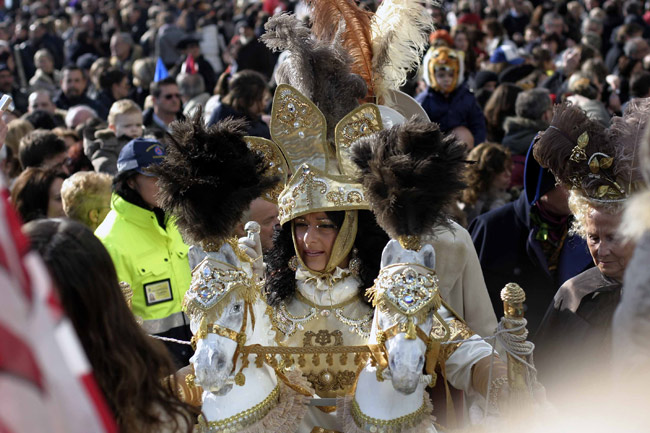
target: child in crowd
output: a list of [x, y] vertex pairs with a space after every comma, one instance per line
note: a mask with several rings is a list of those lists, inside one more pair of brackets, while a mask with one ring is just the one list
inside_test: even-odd
[[514, 198], [508, 190], [510, 183], [512, 164], [511, 156], [509, 150], [501, 145], [496, 143], [485, 142], [471, 150], [467, 159], [475, 163], [468, 165], [465, 176], [467, 187], [462, 194], [461, 205], [469, 223], [477, 216], [490, 210], [495, 209], [507, 203]]
[[107, 173], [113, 175], [117, 174], [117, 159], [120, 152], [126, 143], [135, 138], [140, 138], [143, 134], [143, 116], [142, 111], [138, 105], [131, 100], [125, 99], [114, 102], [110, 109], [108, 117], [108, 128], [96, 131], [95, 134], [95, 140], [89, 143], [86, 149], [86, 154], [90, 159], [96, 171]]
[[424, 80], [428, 86], [427, 90], [417, 95], [416, 99], [422, 106], [429, 116], [430, 120], [439, 124], [442, 131], [448, 133], [459, 127], [468, 128], [474, 138], [473, 143], [483, 143], [486, 138], [486, 125], [484, 116], [473, 94], [463, 82], [463, 60], [461, 55], [456, 51], [447, 47], [433, 47], [428, 52], [424, 59], [423, 65], [424, 69]]

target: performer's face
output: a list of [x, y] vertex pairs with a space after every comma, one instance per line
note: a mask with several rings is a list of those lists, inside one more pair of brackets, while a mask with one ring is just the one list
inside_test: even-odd
[[325, 212], [312, 213], [296, 218], [294, 222], [296, 243], [298, 251], [303, 262], [307, 267], [314, 271], [324, 271], [330, 258], [334, 243], [338, 234], [339, 228], [328, 216]]
[[587, 216], [586, 227], [588, 248], [593, 258], [595, 264], [604, 275], [622, 282], [625, 269], [632, 255], [634, 248], [633, 242], [626, 242], [621, 239], [617, 232], [621, 219], [621, 214], [611, 214], [606, 212], [602, 212], [596, 209], [592, 209]]

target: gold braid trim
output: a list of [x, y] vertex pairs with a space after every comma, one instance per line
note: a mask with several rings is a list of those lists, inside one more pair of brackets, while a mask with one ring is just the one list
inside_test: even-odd
[[214, 432], [227, 433], [233, 433], [238, 431], [263, 419], [278, 402], [280, 395], [280, 387], [278, 384], [269, 395], [262, 401], [256, 405], [246, 410], [225, 419], [216, 421], [206, 421], [202, 414], [198, 416], [198, 431], [202, 433], [210, 433]]
[[337, 417], [342, 428], [342, 430], [348, 433], [365, 433], [369, 432], [396, 433], [407, 431], [413, 433], [421, 433], [428, 432], [433, 424], [434, 418], [432, 415], [433, 407], [427, 395], [424, 393], [422, 406], [414, 412], [394, 419], [388, 420], [377, 419], [366, 415], [361, 411], [357, 403], [354, 399], [354, 395], [350, 395], [343, 397], [337, 398]]
[[195, 377], [193, 365], [191, 364], [182, 368], [175, 373], [176, 388], [177, 396], [180, 400], [199, 408], [202, 406], [202, 394], [203, 390], [201, 387], [194, 384]]
[[[447, 341], [461, 340], [465, 340], [469, 338], [474, 334], [467, 324], [458, 319], [453, 319], [449, 322], [447, 322], [450, 332], [449, 337]], [[451, 355], [455, 352], [462, 343], [454, 343], [452, 344], [444, 344], [440, 350], [439, 359], [441, 363], [446, 362]]]

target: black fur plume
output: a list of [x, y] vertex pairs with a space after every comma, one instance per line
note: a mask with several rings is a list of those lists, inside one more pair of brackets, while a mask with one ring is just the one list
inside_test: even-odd
[[159, 177], [158, 184], [160, 188], [159, 199], [162, 208], [177, 218], [177, 225], [186, 243], [195, 244], [208, 240], [215, 242], [230, 236], [250, 202], [275, 185], [277, 178], [265, 176], [266, 167], [262, 155], [249, 150], [244, 140], [244, 121], [228, 119], [206, 128], [202, 119], [202, 110], [197, 110], [192, 119], [173, 123], [167, 147], [167, 155], [161, 164], [149, 170]]
[[449, 223], [444, 210], [465, 186], [462, 180], [466, 151], [465, 146], [452, 135], [444, 136], [437, 124], [411, 120], [401, 125], [398, 125], [355, 142], [352, 149], [354, 162], [361, 169], [358, 181], [363, 184], [373, 211], [380, 226], [394, 239], [402, 235], [413, 235], [418, 236], [430, 232], [434, 226]]

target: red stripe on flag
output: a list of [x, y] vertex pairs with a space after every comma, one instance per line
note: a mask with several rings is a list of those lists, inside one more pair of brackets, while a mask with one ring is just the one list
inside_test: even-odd
[[103, 394], [96, 383], [92, 374], [85, 374], [80, 377], [83, 384], [86, 389], [101, 420], [106, 433], [118, 433], [118, 429], [111, 411], [105, 401]]
[[0, 433], [15, 433], [7, 427], [1, 422], [0, 423]]
[[44, 390], [42, 374], [30, 347], [22, 340], [5, 327], [0, 324], [0, 369], [10, 374], [17, 376], [30, 382], [42, 391]]

